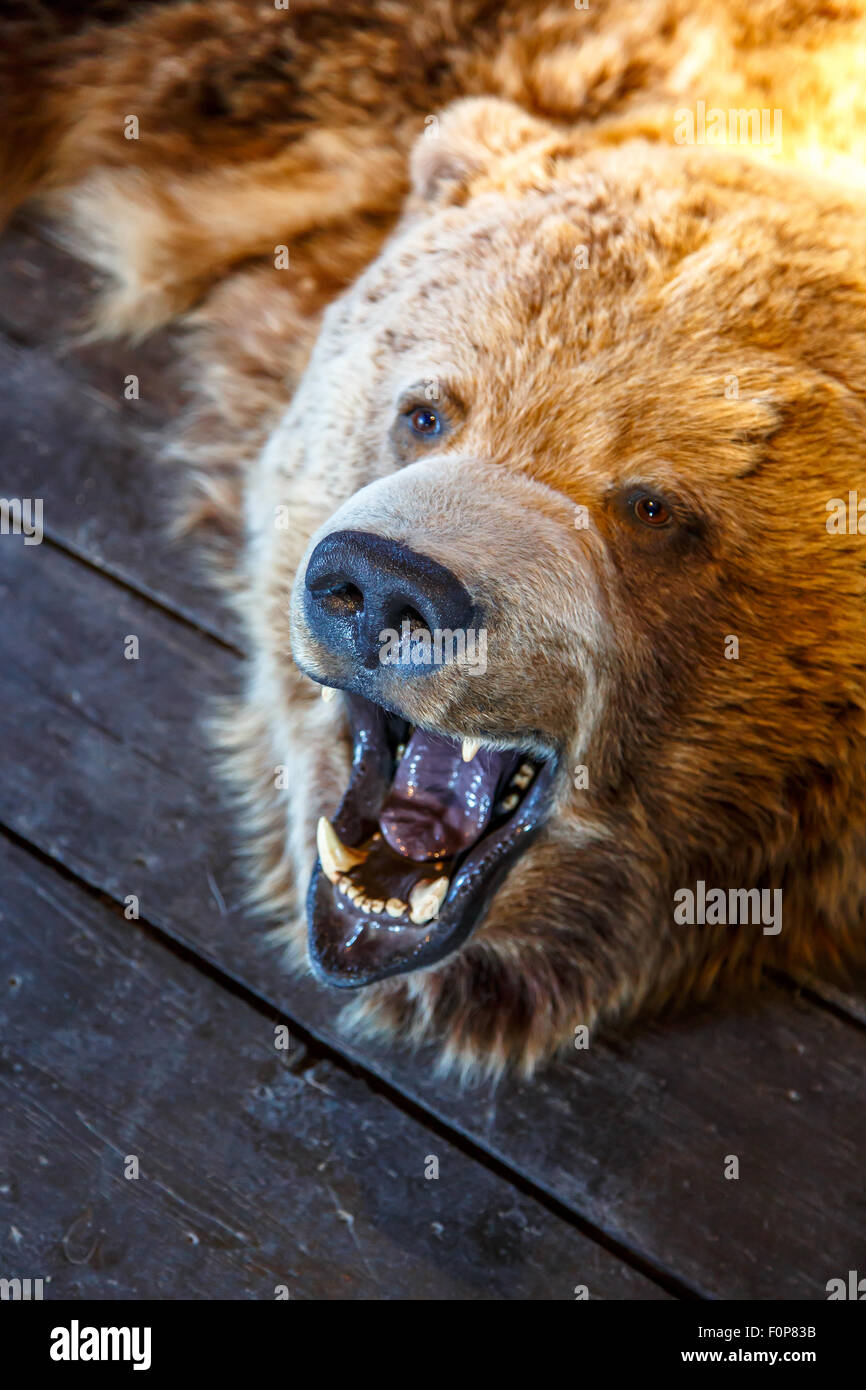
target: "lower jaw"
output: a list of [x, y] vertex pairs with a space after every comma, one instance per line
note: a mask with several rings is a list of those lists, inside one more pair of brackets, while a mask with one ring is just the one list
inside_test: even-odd
[[[494, 823], [469, 850], [452, 861], [448, 891], [434, 920], [421, 924], [368, 915], [327, 878], [317, 859], [308, 893], [309, 952], [312, 971], [324, 983], [340, 989], [356, 989], [393, 976], [432, 967], [458, 950], [480, 924], [507, 873], [542, 828], [549, 812], [558, 768], [557, 759], [553, 755], [541, 763], [514, 813]], [[354, 736], [353, 768], [350, 784], [331, 823], [346, 846], [358, 848], [378, 833], [378, 817], [394, 771], [393, 755], [387, 734], [389, 718], [385, 710], [360, 696], [345, 694]]]

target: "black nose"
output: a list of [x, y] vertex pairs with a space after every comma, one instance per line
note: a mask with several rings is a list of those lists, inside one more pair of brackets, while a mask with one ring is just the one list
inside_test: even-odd
[[[475, 626], [475, 609], [469, 593], [451, 571], [433, 559], [375, 533], [340, 531], [329, 534], [317, 545], [310, 558], [305, 577], [304, 609], [307, 622], [313, 634], [333, 653], [346, 655], [371, 671], [379, 665], [389, 634], [417, 630], [466, 631]], [[410, 669], [418, 675], [430, 670], [430, 665], [415, 662]]]

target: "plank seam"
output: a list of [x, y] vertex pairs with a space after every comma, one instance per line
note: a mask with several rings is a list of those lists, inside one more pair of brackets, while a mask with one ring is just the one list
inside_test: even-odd
[[[576, 1231], [680, 1301], [702, 1301], [709, 1296], [673, 1272], [653, 1264], [649, 1258], [625, 1244], [464, 1133], [432, 1113], [375, 1072], [316, 1035], [309, 1028], [223, 968], [143, 916], [132, 923], [124, 920], [125, 926], [143, 930], [149, 938], [272, 1022], [286, 1024], [305, 1049], [292, 1069], [300, 1077], [319, 1063], [326, 1063], [367, 1086], [368, 1090], [393, 1105], [396, 1110], [412, 1119]], [[8, 841], [117, 915], [122, 915], [122, 907], [115, 899], [52, 857], [4, 823], [0, 828]]]
[[43, 539], [50, 547], [94, 573], [104, 578], [141, 601], [149, 604], [161, 613], [202, 637], [209, 640], [241, 661], [247, 660], [243, 649], [211, 629], [147, 590], [139, 588], [131, 581], [125, 578], [104, 562], [99, 563], [93, 558], [81, 552], [68, 541], [62, 540], [46, 527]]

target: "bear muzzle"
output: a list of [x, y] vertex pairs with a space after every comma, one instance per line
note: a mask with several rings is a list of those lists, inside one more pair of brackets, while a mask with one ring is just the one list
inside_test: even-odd
[[[396, 638], [407, 632], [411, 644], [412, 633], [465, 634], [475, 632], [483, 627], [483, 615], [458, 577], [441, 563], [385, 536], [363, 531], [340, 530], [329, 533], [315, 548], [307, 565], [304, 582], [303, 613], [310, 632], [338, 665], [342, 679], [336, 682], [345, 688], [353, 686], [354, 667], [375, 673], [386, 661]], [[437, 668], [437, 645], [416, 641], [405, 664], [407, 675], [426, 675]]]
[[441, 459], [411, 466], [354, 494], [312, 539], [294, 582], [291, 607], [293, 656], [301, 670], [322, 687], [324, 699], [338, 699], [352, 745], [351, 774], [339, 807], [323, 807], [308, 905], [310, 963], [321, 980], [346, 989], [434, 965], [460, 947], [481, 924], [504, 877], [546, 824], [561, 789], [562, 755], [585, 684], [573, 656], [572, 613], [586, 613], [580, 590], [580, 546], [565, 499], [471, 460]]

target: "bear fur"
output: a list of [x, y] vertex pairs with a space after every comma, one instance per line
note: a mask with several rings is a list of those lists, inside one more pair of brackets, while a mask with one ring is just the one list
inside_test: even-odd
[[[102, 332], [141, 333], [184, 314], [198, 406], [172, 452], [191, 479], [184, 524], [209, 540], [212, 572], [242, 615], [251, 654], [245, 689], [218, 724], [245, 825], [253, 890], [299, 969], [308, 965], [303, 905], [319, 815], [332, 816], [347, 783], [351, 751], [341, 702], [323, 703], [313, 679], [340, 683], [299, 613], [296, 588], [314, 544], [337, 528], [377, 532], [445, 564], [491, 605], [491, 658], [483, 682], [450, 669], [401, 693], [401, 709], [414, 725], [559, 759], [551, 817], [505, 879], [468, 943], [434, 967], [371, 984], [352, 997], [347, 1025], [414, 1042], [437, 1040], [443, 1064], [468, 1075], [534, 1067], [575, 1032], [758, 977], [764, 968], [835, 969], [863, 960], [866, 894], [866, 104], [858, 78], [866, 48], [863, 3], [592, 3], [333, 4], [294, 0], [288, 12], [236, 0], [156, 6], [58, 32], [25, 15], [14, 27], [19, 61], [6, 86], [5, 211], [33, 197], [110, 278], [98, 315]], [[782, 891], [783, 930], [677, 922], [674, 895], [698, 885]], [[782, 147], [680, 143], [676, 131], [703, 108], [781, 110]], [[437, 443], [395, 436], [393, 422], [407, 390], [432, 379], [451, 422]], [[635, 490], [669, 498], [674, 522], [658, 532], [634, 520]], [[138, 115], [139, 140], [122, 137], [127, 114]]]

